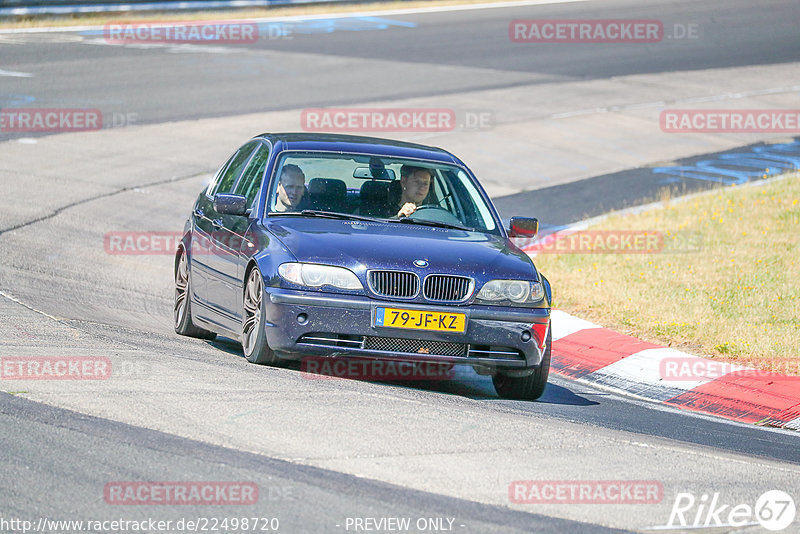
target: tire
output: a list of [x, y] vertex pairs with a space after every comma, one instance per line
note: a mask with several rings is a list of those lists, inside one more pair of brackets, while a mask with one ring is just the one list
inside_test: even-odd
[[190, 283], [190, 278], [188, 268], [188, 263], [185, 251], [181, 249], [175, 272], [174, 324], [175, 332], [181, 335], [203, 339], [212, 340], [216, 338], [217, 334], [208, 330], [198, 327], [193, 324], [191, 312]]
[[278, 357], [267, 344], [267, 338], [263, 318], [266, 314], [266, 306], [263, 287], [263, 276], [255, 266], [249, 273], [245, 285], [243, 296], [243, 315], [241, 340], [244, 354], [248, 361], [252, 363], [284, 367], [288, 362]]
[[501, 398], [520, 400], [535, 400], [542, 396], [546, 386], [549, 374], [551, 356], [552, 326], [548, 330], [546, 341], [546, 349], [540, 366], [530, 375], [523, 377], [511, 377], [498, 373], [492, 378], [496, 391]]

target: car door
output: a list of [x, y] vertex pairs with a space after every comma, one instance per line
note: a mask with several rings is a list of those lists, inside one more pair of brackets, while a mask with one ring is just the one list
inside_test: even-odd
[[[253, 219], [248, 215], [244, 216], [230, 215], [221, 215], [222, 227], [214, 236], [221, 241], [217, 244], [220, 248], [225, 247], [225, 266], [226, 280], [235, 279], [234, 286], [232, 292], [228, 287], [224, 287], [224, 294], [215, 297], [215, 302], [225, 313], [231, 314], [240, 322], [242, 314], [243, 277], [247, 262], [260, 244], [248, 240], [247, 230]], [[251, 156], [247, 165], [237, 182], [232, 192], [245, 197], [252, 214], [255, 200], [261, 187], [270, 152], [267, 142], [261, 142]]]
[[195, 211], [196, 226], [195, 231], [198, 243], [193, 243], [194, 265], [203, 271], [206, 281], [206, 296], [204, 304], [211, 310], [198, 312], [203, 318], [228, 328], [235, 317], [234, 310], [228, 310], [224, 304], [226, 293], [233, 292], [238, 284], [236, 278], [236, 251], [232, 254], [229, 246], [230, 240], [224, 226], [223, 215], [214, 210], [213, 197], [218, 193], [230, 193], [254, 151], [261, 142], [254, 140], [242, 146], [231, 159], [225, 170], [221, 173], [216, 182], [210, 185], [204, 199], [198, 202]]
[[207, 305], [208, 266], [206, 257], [210, 241], [210, 220], [205, 218], [205, 213], [209, 211], [211, 204], [209, 193], [216, 185], [225, 171], [239, 152], [238, 149], [219, 169], [206, 188], [198, 197], [191, 215], [191, 241], [189, 245], [189, 258], [190, 262], [192, 301], [203, 306]]

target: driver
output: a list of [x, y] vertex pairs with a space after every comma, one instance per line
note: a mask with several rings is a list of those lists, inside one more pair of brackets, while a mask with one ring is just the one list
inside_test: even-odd
[[398, 204], [399, 210], [396, 217], [405, 217], [409, 216], [415, 212], [418, 206], [420, 206], [429, 193], [432, 177], [432, 171], [426, 168], [409, 165], [403, 165], [400, 171], [401, 177], [400, 181], [402, 190], [400, 199]]
[[283, 166], [277, 189], [277, 198], [274, 211], [278, 212], [299, 211], [301, 202], [305, 192], [305, 175], [299, 166], [292, 164], [287, 164]]

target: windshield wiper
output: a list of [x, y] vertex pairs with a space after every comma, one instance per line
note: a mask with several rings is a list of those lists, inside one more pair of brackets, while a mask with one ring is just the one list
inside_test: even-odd
[[355, 220], [371, 222], [382, 222], [381, 220], [376, 218], [338, 212], [331, 212], [327, 211], [306, 209], [301, 211], [301, 215], [308, 216], [323, 217], [347, 220]]
[[355, 220], [369, 222], [386, 222], [382, 219], [338, 212], [332, 212], [321, 210], [306, 209], [299, 212], [281, 212], [280, 215], [287, 215], [306, 216], [328, 218], [344, 220]]
[[306, 216], [337, 219], [344, 220], [353, 220], [369, 222], [398, 222], [408, 224], [413, 224], [459, 230], [468, 231], [475, 231], [474, 228], [448, 223], [423, 219], [412, 219], [407, 217], [399, 218], [390, 218], [388, 219], [363, 216], [338, 212], [332, 212], [321, 210], [306, 209], [299, 212], [275, 212], [270, 215]]
[[468, 231], [475, 231], [475, 229], [473, 228], [454, 224], [423, 219], [414, 219], [406, 217], [404, 217], [397, 219], [389, 219], [401, 223], [422, 225], [435, 227]]

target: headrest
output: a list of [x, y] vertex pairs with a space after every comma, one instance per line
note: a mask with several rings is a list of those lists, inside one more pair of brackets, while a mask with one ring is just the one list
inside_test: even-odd
[[368, 181], [361, 185], [359, 196], [361, 200], [387, 202], [388, 198], [388, 184], [384, 182], [374, 181]]
[[308, 188], [309, 193], [314, 196], [321, 196], [329, 198], [345, 198], [347, 193], [346, 185], [344, 181], [338, 179], [328, 178], [314, 178], [309, 181]]

